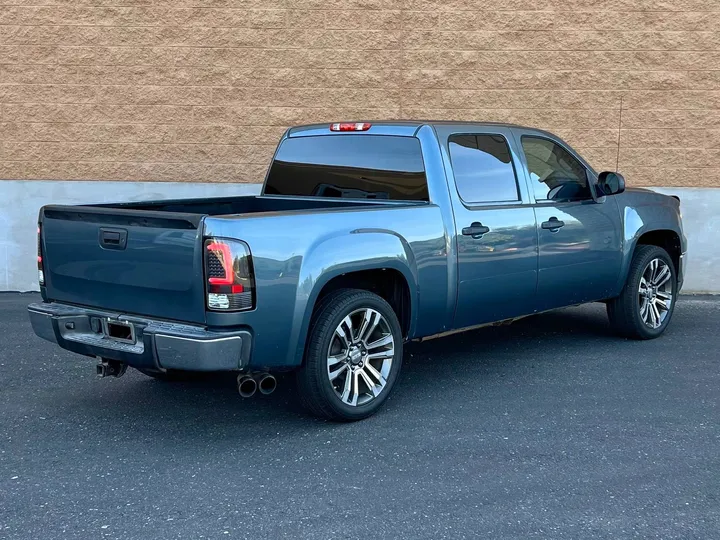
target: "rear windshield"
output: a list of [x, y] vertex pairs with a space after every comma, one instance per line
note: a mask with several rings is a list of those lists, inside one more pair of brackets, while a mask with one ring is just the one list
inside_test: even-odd
[[284, 139], [271, 166], [265, 187], [264, 194], [325, 197], [429, 201], [428, 192], [420, 144], [418, 138], [381, 135], [342, 135], [297, 137]]

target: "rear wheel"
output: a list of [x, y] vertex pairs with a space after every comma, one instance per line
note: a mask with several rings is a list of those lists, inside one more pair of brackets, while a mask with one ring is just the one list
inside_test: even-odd
[[389, 396], [400, 372], [403, 350], [402, 332], [395, 312], [386, 301], [377, 295], [364, 290], [344, 289], [332, 293], [321, 302], [316, 311], [311, 324], [303, 367], [298, 373], [298, 385], [302, 402], [314, 415], [340, 421], [351, 421], [363, 419], [375, 413]]
[[668, 326], [674, 310], [677, 291], [676, 269], [668, 253], [663, 249], [656, 246], [642, 245], [637, 248], [632, 260], [627, 281], [620, 296], [608, 302], [607, 306], [609, 319], [614, 329], [623, 336], [635, 339], [651, 339], [660, 336]]

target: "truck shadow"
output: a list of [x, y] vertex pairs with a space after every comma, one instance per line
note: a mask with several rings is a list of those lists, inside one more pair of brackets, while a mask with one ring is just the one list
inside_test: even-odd
[[[504, 377], [528, 376], [528, 368], [539, 361], [561, 370], [565, 358], [584, 355], [589, 347], [600, 347], [612, 337], [602, 306], [586, 306], [527, 318], [509, 326], [485, 328], [419, 343], [409, 343], [405, 350], [403, 372], [395, 392], [382, 411], [371, 420], [354, 424], [337, 424], [315, 419], [304, 412], [298, 399], [293, 374], [279, 374], [277, 391], [270, 396], [257, 395], [245, 400], [237, 394], [234, 375], [201, 375], [191, 381], [170, 383], [152, 380], [131, 369], [123, 379], [98, 381], [82, 398], [74, 401], [74, 415], [112, 418], [115, 430], [134, 432], [138, 436], [165, 437], [188, 445], [207, 444], [208, 440], [261, 440], [294, 433], [301, 436], [318, 429], [361, 431], [376, 422], [396, 422], [412, 411], [413, 415], [423, 414], [422, 408], [441, 403], [447, 398], [447, 392], [469, 384], [474, 388], [492, 388], [495, 381]], [[561, 360], [553, 352], [558, 350], [564, 351]], [[110, 392], [108, 386], [116, 386]]]

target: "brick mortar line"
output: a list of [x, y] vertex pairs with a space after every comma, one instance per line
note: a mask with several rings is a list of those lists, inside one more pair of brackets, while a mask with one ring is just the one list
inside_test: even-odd
[[[18, 43], [12, 44], [0, 43], [0, 47], [5, 48], [67, 49], [136, 49], [140, 51], [146, 51], [180, 49], [204, 49], [224, 51], [229, 50], [270, 50], [274, 51], [283, 50], [291, 51], [300, 50], [356, 51], [374, 51], [378, 50], [395, 52], [402, 51], [427, 51], [440, 53], [451, 52], [536, 52], [540, 53], [549, 52], [600, 52], [604, 53], [623, 52], [665, 52], [684, 53], [689, 52], [704, 53], [720, 52], [720, 47], [716, 49], [604, 49], [597, 48], [581, 49], [564, 48], [556, 49], [539, 49], [535, 48], [525, 49], [489, 49], [475, 48], [469, 49], [447, 48], [409, 48], [405, 49], [395, 48], [345, 48], [301, 46], [294, 47], [284, 46], [273, 47], [253, 46], [223, 46], [201, 45], [101, 45], [94, 44], [78, 45]], [[716, 32], [720, 37], [720, 31]], [[278, 30], [288, 30], [283, 28]]]
[[[36, 63], [29, 64], [23, 63], [16, 64], [7, 64], [5, 65], [28, 66], [50, 66], [96, 68], [100, 67], [125, 68], [152, 68], [159, 69], [169, 67], [161, 64], [78, 64]], [[694, 71], [711, 72], [720, 71], [720, 68], [692, 70], [684, 67], [679, 67], [673, 70], [634, 70], [630, 69], [624, 70], [615, 70], [613, 71], [636, 72], [665, 72], [670, 73], [677, 72]], [[208, 65], [198, 64], [173, 64], [171, 67], [179, 69], [196, 68], [201, 68], [208, 69]], [[507, 72], [507, 69], [501, 69], [478, 68], [474, 69], [466, 69], [467, 72], [479, 71], [484, 72]], [[254, 69], [237, 65], [225, 65], [223, 66], [211, 66], [211, 68], [244, 69]], [[422, 70], [433, 71], [445, 68], [427, 68], [419, 67], [417, 68], [406, 68], [409, 70]], [[299, 68], [302, 69], [342, 69], [333, 67], [326, 67], [324, 68]], [[292, 67], [274, 67], [269, 69], [297, 69]], [[536, 70], [529, 69], [525, 70], [516, 70], [530, 72]], [[356, 68], [341, 68], [356, 71]], [[370, 69], [382, 69], [380, 68], [367, 68]], [[386, 68], [389, 69], [398, 69], [396, 68]], [[451, 69], [459, 69], [457, 68], [448, 68]]]
[[[279, 27], [266, 27], [237, 25], [233, 26], [204, 25], [200, 26], [192, 25], [172, 24], [152, 26], [134, 25], [82, 25], [48, 24], [34, 25], [24, 24], [0, 23], [0, 28], [24, 28], [28, 27], [49, 28], [111, 28], [127, 30], [143, 29], [147, 28], [193, 30], [214, 29], [227, 29], [269, 31], [291, 30], [299, 32], [307, 32], [307, 28], [299, 26]], [[358, 33], [367, 31], [380, 32], [419, 31], [441, 33], [491, 33], [495, 34], [540, 33], [567, 33], [567, 30], [572, 28], [572, 33], [593, 33], [600, 34], [609, 30], [607, 28], [593, 29], [567, 27], [548, 29], [525, 28], [507, 29], [472, 29], [468, 28], [452, 29], [439, 29], [435, 26], [406, 28], [396, 27], [379, 27], [361, 29], [351, 31]], [[627, 34], [662, 34], [666, 33], [683, 34], [720, 34], [720, 23], [718, 29], [706, 30], [689, 29], [685, 30], [658, 29], [638, 30], [611, 30], [616, 33]], [[325, 26], [314, 30], [318, 31], [347, 32], [347, 28]]]
[[[145, 67], [151, 67], [155, 68], [166, 67], [179, 69], [196, 68], [215, 70], [252, 70], [257, 69], [276, 70], [311, 71], [407, 71], [424, 71], [431, 72], [446, 71], [464, 73], [476, 71], [472, 69], [451, 67], [447, 68], [431, 68], [415, 67], [402, 69], [398, 68], [383, 68], [373, 67], [369, 68], [335, 67], [266, 67], [258, 68], [238, 66], [214, 66], [187, 64], [174, 64], [167, 66], [152, 64], [69, 64], [47, 63], [12, 63], [0, 61], [0, 67], [17, 66], [31, 67], [36, 66], [77, 67], [91, 68], [106, 67], [136, 68]], [[625, 73], [629, 72], [636, 73], [691, 73], [720, 72], [720, 68], [688, 68], [663, 69], [607, 69], [603, 68], [595, 69], [535, 69], [531, 68], [505, 69], [483, 69], [482, 71], [500, 72], [537, 73]]]
[[[210, 105], [137, 104], [127, 103], [85, 102], [45, 102], [25, 101], [11, 102], [0, 101], [0, 105], [24, 105], [61, 106], [81, 106], [96, 107], [100, 106], [121, 107], [174, 107], [180, 109], [184, 108], [215, 107], [236, 108], [241, 101]], [[469, 111], [473, 110], [492, 111], [502, 110], [507, 111], [526, 110], [549, 111], [617, 111], [617, 106], [575, 107], [485, 107], [474, 108], [447, 106], [441, 107], [425, 104], [407, 104], [403, 106], [411, 110], [416, 108], [444, 111]], [[390, 104], [382, 106], [372, 105], [352, 104], [354, 105], [288, 106], [247, 106], [253, 108], [295, 109], [310, 110], [345, 109], [376, 109], [381, 110], [399, 108], [398, 104]], [[707, 108], [683, 108], [673, 107], [653, 108], [633, 107], [624, 110], [629, 111], [720, 111], [720, 107]], [[379, 91], [385, 88], [378, 88]], [[0, 121], [4, 121], [1, 116]]]
[[521, 92], [571, 92], [624, 94], [628, 92], [659, 93], [669, 92], [682, 93], [696, 93], [700, 94], [715, 93], [720, 94], [720, 88], [711, 89], [681, 89], [677, 88], [667, 89], [613, 89], [543, 88], [529, 88], [525, 87], [515, 88], [504, 88], [490, 87], [478, 89], [459, 87], [450, 88], [415, 86], [390, 87], [384, 86], [370, 86], [366, 87], [350, 86], [286, 86], [264, 85], [260, 86], [236, 85], [159, 85], [137, 84], [94, 84], [72, 83], [8, 83], [0, 82], [0, 88], [7, 87], [54, 87], [59, 86], [97, 88], [126, 88], [130, 87], [139, 89], [148, 88], [197, 88], [231, 90], [236, 89], [240, 91], [246, 88], [286, 89], [301, 90], [333, 90], [342, 89], [365, 90], [417, 90], [475, 92], [481, 93], [514, 91]]
[[659, 90], [654, 88], [642, 89], [606, 89], [550, 88], [506, 87], [487, 87], [481, 88], [422, 86], [409, 86], [405, 85], [396, 87], [380, 86], [287, 86], [265, 85], [160, 85], [134, 84], [94, 84], [72, 83], [8, 83], [0, 82], [0, 89], [4, 87], [59, 87], [104, 88], [136, 88], [140, 89], [159, 88], [226, 90], [236, 90], [241, 91], [248, 88], [257, 89], [282, 90], [308, 90], [312, 91], [325, 90], [333, 91], [338, 90], [390, 90], [394, 91], [411, 90], [418, 90], [440, 92], [475, 92], [479, 93], [496, 92], [508, 93], [508, 91], [515, 92], [535, 93], [546, 92], [556, 93], [561, 92], [566, 93], [575, 92], [605, 94], [620, 94], [625, 95], [632, 92], [653, 93], [659, 94], [668, 92], [704, 95], [710, 93], [720, 95], [720, 88], [706, 89], [675, 88]]
[[[24, 9], [41, 7], [54, 9], [75, 10], [103, 10], [122, 9], [166, 11], [193, 10], [238, 11], [308, 11], [312, 12], [341, 11], [380, 13], [406, 11], [410, 13], [430, 13], [444, 14], [460, 12], [465, 13], [490, 13], [494, 12], [505, 13], [616, 13], [660, 13], [664, 14], [685, 13], [719, 13], [720, 9], [708, 10], [638, 9], [634, 10], [630, 9], [617, 10], [607, 9], [542, 9], [538, 10], [516, 9], [469, 9], [455, 8], [446, 10], [440, 9], [428, 9], [424, 10], [397, 8], [380, 8], [360, 7], [356, 8], [296, 7], [262, 8], [233, 7], [195, 6], [181, 6], [117, 5], [97, 6], [91, 5], [69, 6], [62, 4], [0, 4], [0, 7], [7, 7]], [[559, 5], [567, 2], [558, 2]]]

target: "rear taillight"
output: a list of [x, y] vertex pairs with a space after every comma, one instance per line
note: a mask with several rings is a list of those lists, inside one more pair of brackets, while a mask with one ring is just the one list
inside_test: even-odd
[[330, 125], [330, 131], [367, 131], [371, 127], [371, 123], [365, 122], [344, 122], [342, 123], [334, 123]]
[[240, 241], [221, 238], [212, 238], [206, 240], [204, 244], [204, 253], [206, 284], [206, 297], [208, 309], [220, 311], [235, 311], [253, 309], [255, 301], [255, 288], [251, 257], [248, 246]]
[[41, 286], [45, 284], [43, 265], [42, 251], [41, 244], [41, 227], [42, 226], [38, 225], [37, 230], [37, 259], [38, 277], [39, 283]]

